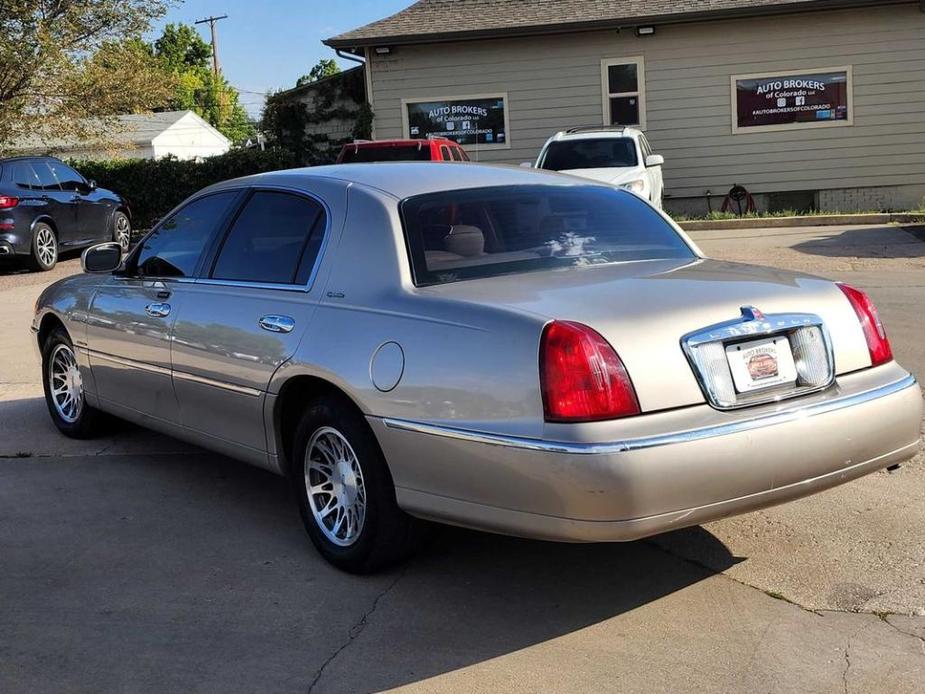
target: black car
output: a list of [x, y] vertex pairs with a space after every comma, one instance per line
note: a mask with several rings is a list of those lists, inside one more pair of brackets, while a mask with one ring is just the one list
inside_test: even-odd
[[100, 188], [60, 160], [52, 157], [17, 157], [0, 160], [0, 259], [24, 258], [37, 270], [49, 270], [56, 264], [59, 252], [84, 247], [103, 241], [118, 241], [127, 251], [131, 236], [130, 213], [126, 202], [116, 193]]

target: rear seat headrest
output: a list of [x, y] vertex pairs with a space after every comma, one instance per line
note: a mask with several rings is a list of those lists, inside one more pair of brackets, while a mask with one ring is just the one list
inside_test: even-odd
[[443, 239], [443, 243], [445, 250], [465, 257], [472, 257], [482, 255], [484, 252], [485, 240], [483, 231], [477, 227], [469, 225], [454, 225]]

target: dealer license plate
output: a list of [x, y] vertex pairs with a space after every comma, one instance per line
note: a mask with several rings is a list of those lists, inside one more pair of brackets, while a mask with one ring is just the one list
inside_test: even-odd
[[737, 392], [745, 393], [777, 386], [796, 383], [797, 375], [789, 340], [785, 335], [772, 338], [768, 338], [726, 346], [725, 350]]

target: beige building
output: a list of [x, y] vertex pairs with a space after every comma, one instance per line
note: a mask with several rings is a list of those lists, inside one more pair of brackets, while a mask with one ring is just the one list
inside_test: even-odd
[[448, 136], [462, 143], [475, 160], [515, 164], [534, 159], [547, 138], [558, 130], [584, 125], [634, 124], [646, 131], [655, 151], [665, 156], [666, 207], [695, 213], [718, 208], [727, 191], [736, 183], [754, 193], [760, 208], [837, 210], [918, 208], [925, 194], [925, 0], [542, 0], [420, 0], [398, 14], [327, 40], [328, 45], [366, 58], [368, 91], [377, 138]]

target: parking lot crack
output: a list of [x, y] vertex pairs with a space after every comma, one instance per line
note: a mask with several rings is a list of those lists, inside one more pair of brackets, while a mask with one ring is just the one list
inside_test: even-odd
[[407, 569], [400, 572], [393, 581], [377, 594], [369, 608], [362, 614], [358, 620], [348, 631], [347, 638], [322, 664], [315, 674], [307, 690], [307, 694], [312, 694], [322, 678], [329, 665], [360, 636], [383, 599], [390, 593], [404, 576]]
[[842, 674], [843, 685], [845, 694], [849, 692], [848, 676], [851, 666], [850, 656], [851, 640], [850, 636], [847, 641], [844, 653], [845, 667]]
[[925, 638], [914, 633], [905, 630], [901, 628], [889, 621], [889, 615], [880, 615], [882, 621], [893, 629], [901, 634], [905, 635], [918, 640], [923, 656], [925, 656]]

